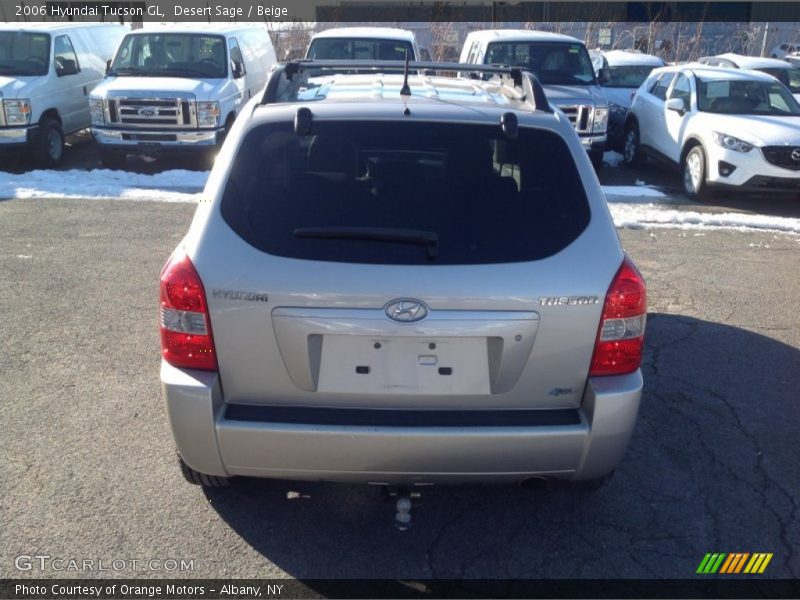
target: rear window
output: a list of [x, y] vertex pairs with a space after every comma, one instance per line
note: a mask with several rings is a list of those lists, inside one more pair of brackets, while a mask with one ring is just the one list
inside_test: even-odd
[[402, 265], [460, 265], [529, 261], [548, 257], [567, 247], [589, 225], [590, 211], [582, 182], [569, 150], [561, 136], [545, 130], [521, 128], [517, 140], [505, 140], [498, 126], [391, 122], [313, 122], [313, 135], [297, 136], [290, 122], [256, 126], [245, 136], [231, 170], [221, 203], [222, 216], [238, 235], [257, 248], [272, 255], [309, 260]]
[[393, 60], [398, 61], [405, 60], [407, 52], [409, 60], [416, 60], [411, 42], [398, 40], [344, 38], [320, 38], [312, 41], [306, 58], [320, 60]]

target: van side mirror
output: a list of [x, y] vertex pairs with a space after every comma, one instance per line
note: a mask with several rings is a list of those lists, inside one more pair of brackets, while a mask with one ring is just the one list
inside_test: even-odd
[[109, 58], [106, 62], [106, 67], [105, 71], [106, 75], [111, 71], [112, 60], [110, 59]]
[[234, 79], [238, 79], [244, 76], [242, 65], [238, 62], [232, 61], [231, 64], [232, 75]]
[[74, 75], [78, 73], [78, 68], [75, 60], [60, 58], [56, 63], [56, 71], [57, 77], [67, 76]]
[[678, 112], [682, 115], [686, 112], [686, 105], [684, 99], [680, 98], [670, 98], [665, 104], [666, 109]]
[[608, 68], [601, 68], [598, 72], [598, 80], [601, 85], [606, 84], [610, 81], [610, 73]]

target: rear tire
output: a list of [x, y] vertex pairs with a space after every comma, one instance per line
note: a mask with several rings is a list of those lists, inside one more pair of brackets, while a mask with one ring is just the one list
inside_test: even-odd
[[706, 160], [704, 152], [701, 146], [697, 145], [690, 149], [683, 158], [682, 165], [682, 175], [684, 192], [687, 197], [693, 200], [702, 200], [707, 199], [710, 195], [709, 187], [706, 179], [707, 173]]
[[99, 151], [99, 155], [100, 161], [104, 168], [114, 170], [125, 170], [127, 163], [127, 156], [122, 153], [116, 152], [101, 148]]
[[51, 117], [44, 117], [40, 122], [37, 134], [33, 141], [32, 148], [32, 157], [35, 165], [41, 168], [53, 168], [58, 166], [62, 163], [65, 145], [65, 140], [63, 131], [59, 122], [55, 119]]
[[192, 484], [210, 488], [215, 488], [226, 487], [230, 485], [230, 478], [200, 473], [187, 465], [178, 453], [178, 459], [181, 471], [186, 481]]
[[639, 168], [643, 165], [645, 158], [641, 150], [638, 125], [635, 123], [631, 123], [626, 127], [623, 142], [623, 158], [625, 165], [631, 168]]

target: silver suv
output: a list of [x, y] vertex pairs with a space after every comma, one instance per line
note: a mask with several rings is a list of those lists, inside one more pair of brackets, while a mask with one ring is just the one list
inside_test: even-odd
[[[160, 288], [163, 392], [182, 467], [188, 481], [209, 486], [225, 485], [232, 476], [361, 482], [392, 485], [557, 479], [597, 483], [608, 477], [624, 453], [636, 419], [643, 382], [640, 370], [646, 312], [644, 281], [621, 248], [597, 178], [569, 119], [550, 107], [535, 76], [517, 68], [411, 62], [403, 74], [342, 74], [342, 70], [385, 68], [383, 63], [298, 61], [275, 69], [263, 95], [243, 109], [217, 160], [189, 231], [163, 269]], [[478, 69], [493, 74], [487, 81], [413, 75], [435, 69]]]

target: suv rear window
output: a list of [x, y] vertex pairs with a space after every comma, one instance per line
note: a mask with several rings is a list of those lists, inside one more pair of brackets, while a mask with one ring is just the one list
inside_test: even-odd
[[277, 256], [324, 261], [409, 265], [423, 264], [456, 265], [529, 261], [549, 257], [572, 243], [589, 224], [590, 212], [583, 184], [565, 140], [551, 131], [521, 127], [517, 140], [505, 140], [499, 126], [429, 123], [365, 122], [314, 122], [311, 136], [296, 136], [291, 123], [260, 124], [245, 135], [232, 166], [221, 203], [222, 217], [239, 236], [260, 250]]

